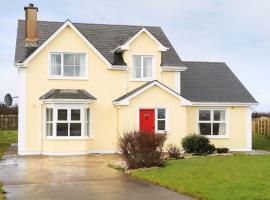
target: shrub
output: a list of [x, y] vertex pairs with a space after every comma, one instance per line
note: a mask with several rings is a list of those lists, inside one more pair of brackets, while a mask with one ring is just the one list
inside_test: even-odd
[[227, 153], [229, 152], [229, 149], [227, 148], [216, 148], [216, 150], [218, 154]]
[[215, 150], [215, 146], [212, 144], [210, 144], [209, 139], [204, 136], [200, 135], [192, 134], [184, 137], [181, 142], [182, 146], [187, 153], [192, 153], [198, 155], [204, 155], [213, 153]]
[[125, 133], [122, 138], [121, 136], [119, 139], [119, 145], [121, 153], [122, 153], [125, 160], [127, 162], [128, 168], [133, 169], [145, 167], [159, 166], [163, 166], [164, 164], [164, 159], [162, 158], [163, 146], [166, 139], [166, 135], [156, 134], [150, 134], [138, 132], [134, 131], [135, 132]]
[[180, 157], [180, 147], [179, 147], [176, 145], [172, 144], [168, 144], [166, 149], [168, 153], [169, 158], [179, 159]]

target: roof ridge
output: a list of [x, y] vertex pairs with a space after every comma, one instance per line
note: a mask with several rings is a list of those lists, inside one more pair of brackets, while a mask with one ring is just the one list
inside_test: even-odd
[[[108, 24], [104, 23], [95, 23], [79, 22], [74, 22], [69, 19], [68, 19], [64, 21], [55, 21], [41, 20], [37, 20], [37, 22], [41, 22], [56, 23], [64, 23], [69, 20], [71, 23], [76, 24], [94, 25], [102, 25], [107, 26], [105, 25], [114, 26], [123, 26], [138, 27], [146, 27], [157, 28], [161, 28], [160, 26], [144, 25], [138, 25], [122, 24], [112, 24], [106, 23]], [[18, 19], [18, 21], [26, 21], [23, 19]]]
[[214, 63], [223, 64], [227, 64], [225, 62], [221, 61], [183, 61], [182, 59], [182, 62], [187, 63]]

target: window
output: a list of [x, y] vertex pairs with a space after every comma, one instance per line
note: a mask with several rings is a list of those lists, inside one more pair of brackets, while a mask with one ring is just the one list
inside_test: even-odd
[[157, 109], [157, 131], [165, 131], [166, 129], [166, 110], [164, 109]]
[[226, 136], [226, 126], [227, 122], [226, 121], [226, 110], [218, 109], [210, 109], [206, 110], [199, 110], [198, 122], [198, 126], [199, 134], [209, 136]]
[[46, 136], [49, 137], [70, 137], [68, 138], [80, 137], [89, 136], [90, 134], [90, 109], [83, 106], [65, 107], [64, 105], [63, 107], [59, 106], [51, 106], [53, 107], [46, 108], [46, 120]]
[[135, 55], [137, 56], [133, 56], [132, 73], [132, 78], [135, 79], [147, 80], [148, 79], [153, 79], [153, 56], [143, 56]]
[[47, 130], [46, 135], [48, 136], [52, 136], [53, 134], [53, 109], [51, 108], [46, 108], [46, 132]]
[[78, 77], [85, 78], [86, 76], [86, 54], [84, 53], [51, 53], [50, 56], [51, 56], [50, 71], [50, 76], [55, 77]]

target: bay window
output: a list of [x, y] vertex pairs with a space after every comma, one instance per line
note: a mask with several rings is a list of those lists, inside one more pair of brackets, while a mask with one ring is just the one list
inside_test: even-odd
[[46, 123], [45, 128], [46, 137], [48, 138], [52, 137], [59, 138], [69, 138], [86, 137], [90, 136], [90, 109], [86, 107], [81, 105], [75, 106], [67, 106], [54, 105], [46, 107], [45, 112], [45, 125]]
[[200, 135], [211, 136], [215, 137], [215, 136], [219, 137], [220, 136], [226, 136], [227, 134], [227, 114], [225, 109], [200, 109], [198, 112], [198, 132]]
[[50, 56], [50, 71], [49, 73], [51, 77], [55, 77], [56, 78], [61, 77], [66, 78], [64, 77], [77, 78], [86, 78], [86, 53], [51, 53]]
[[132, 78], [135, 80], [149, 80], [153, 79], [153, 56], [146, 56], [138, 55], [134, 55], [132, 58]]

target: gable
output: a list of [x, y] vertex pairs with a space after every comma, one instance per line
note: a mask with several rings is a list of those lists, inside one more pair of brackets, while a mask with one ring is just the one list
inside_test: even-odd
[[146, 38], [151, 39], [151, 41], [157, 45], [158, 52], [159, 51], [167, 51], [169, 48], [166, 47], [154, 36], [145, 28], [143, 28], [125, 43], [123, 45], [119, 46], [119, 47], [118, 51], [129, 50], [131, 44], [135, 42], [133, 41], [140, 40], [140, 38]]
[[153, 40], [145, 33], [141, 33], [140, 35], [133, 40], [132, 41], [129, 45], [128, 51], [147, 52], [158, 52], [159, 50], [159, 45]]
[[[170, 88], [156, 80], [155, 80], [153, 81], [148, 82], [141, 86], [118, 98], [113, 101], [113, 104], [116, 105], [129, 105], [130, 101], [131, 100], [142, 94], [146, 93], [151, 89], [154, 87], [154, 88], [158, 88], [158, 90], [164, 91], [161, 93], [164, 93], [165, 91], [166, 96], [171, 96], [175, 98], [179, 101], [180, 99], [181, 104], [184, 105], [191, 105], [191, 102], [180, 95]], [[155, 99], [160, 98], [159, 93], [158, 91], [156, 94], [152, 95], [152, 98], [150, 98], [150, 101], [154, 101], [152, 100]]]
[[65, 47], [65, 44], [70, 46], [73, 47], [68, 49], [64, 48], [61, 48], [61, 45], [58, 51], [66, 51], [64, 50], [71, 51], [77, 48], [82, 42], [92, 50], [96, 55], [100, 57], [100, 59], [104, 61], [108, 66], [109, 67], [111, 67], [111, 65], [107, 59], [86, 39], [80, 32], [70, 21], [67, 21], [58, 29], [40, 46], [23, 62], [23, 63], [26, 67], [29, 61], [30, 61], [37, 55], [46, 48], [49, 44], [54, 43], [59, 40], [63, 42], [63, 46]]

